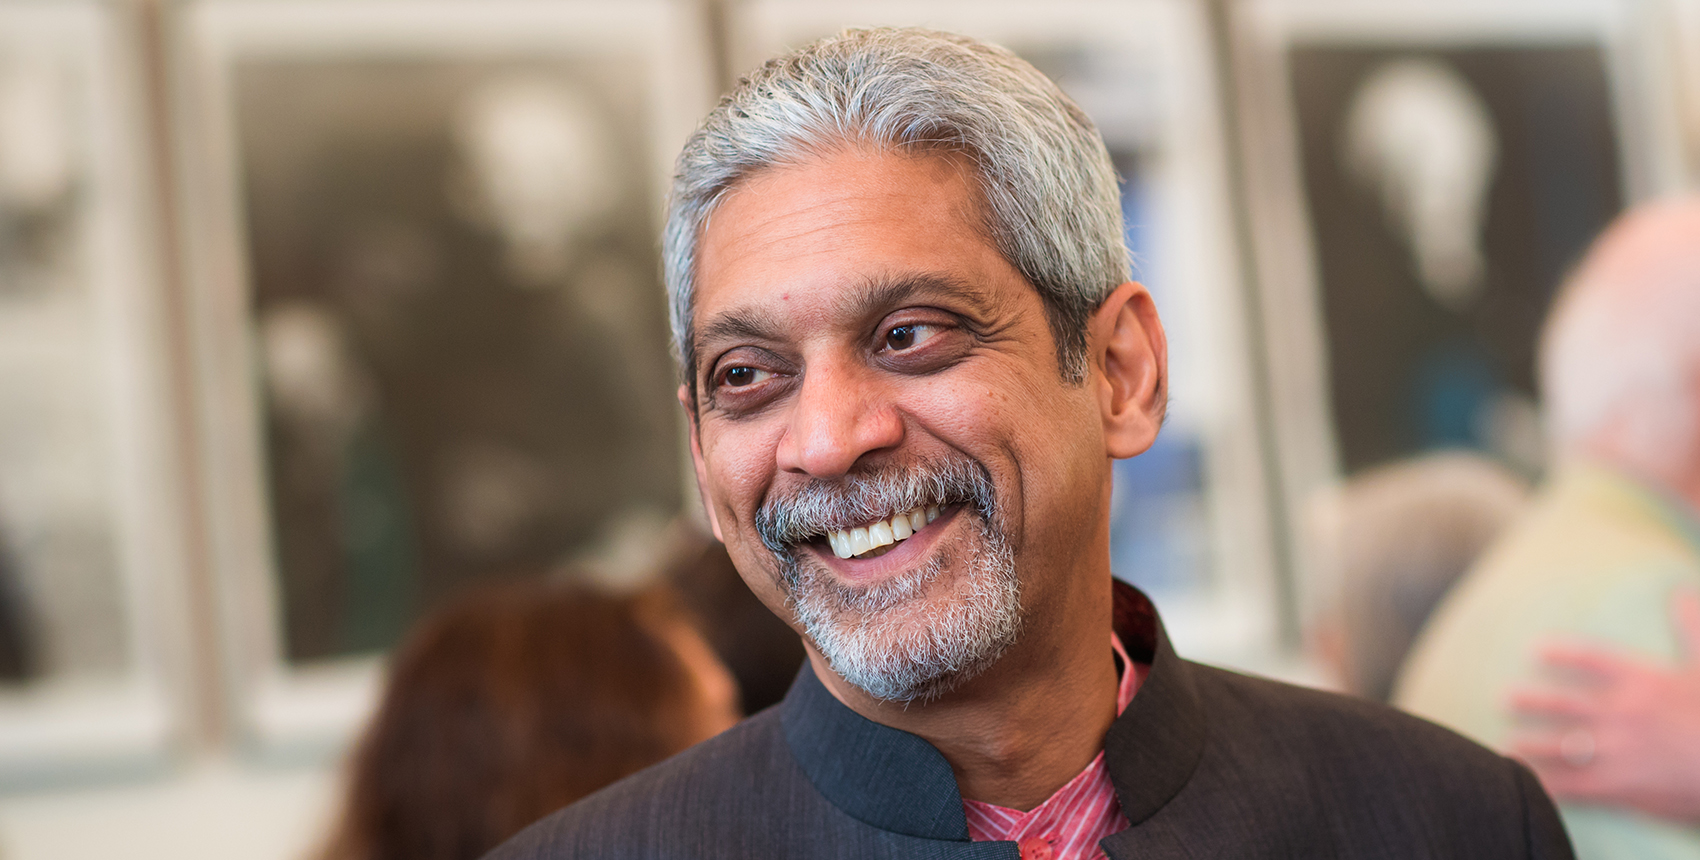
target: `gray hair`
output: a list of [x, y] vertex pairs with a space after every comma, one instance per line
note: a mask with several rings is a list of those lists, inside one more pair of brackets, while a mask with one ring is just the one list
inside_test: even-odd
[[1047, 311], [1064, 378], [1077, 382], [1085, 376], [1086, 326], [1093, 311], [1130, 273], [1115, 172], [1103, 142], [1091, 120], [1053, 82], [1007, 49], [952, 34], [913, 28], [851, 29], [770, 61], [742, 80], [692, 135], [678, 158], [664, 234], [664, 260], [674, 346], [688, 384], [694, 385], [695, 354], [691, 339], [698, 242], [706, 223], [721, 200], [743, 180], [764, 168], [801, 163], [847, 145], [872, 145], [894, 150], [944, 152], [966, 157], [975, 167], [990, 237], [1007, 260], [1037, 289]]

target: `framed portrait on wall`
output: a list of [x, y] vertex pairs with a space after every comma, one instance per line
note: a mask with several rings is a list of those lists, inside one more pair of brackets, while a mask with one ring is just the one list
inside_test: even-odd
[[1200, 5], [1188, 2], [960, 2], [950, 1], [829, 3], [802, 0], [764, 0], [733, 5], [728, 28], [733, 75], [741, 74], [768, 57], [851, 26], [914, 25], [959, 32], [1006, 46], [1047, 74], [1089, 114], [1102, 132], [1123, 184], [1122, 204], [1137, 277], [1154, 295], [1169, 338], [1171, 389], [1168, 419], [1151, 451], [1115, 465], [1112, 519], [1112, 569], [1153, 596], [1182, 652], [1201, 659], [1266, 669], [1281, 629], [1281, 589], [1271, 561], [1264, 478], [1246, 342], [1238, 253], [1228, 199], [1218, 89], [1208, 26]]
[[[1672, 186], [1681, 172], [1668, 107], [1659, 100], [1642, 4], [1595, 0], [1552, 2], [1335, 2], [1331, 0], [1255, 0], [1237, 6], [1233, 29], [1249, 201], [1283, 482], [1289, 509], [1300, 513], [1333, 482], [1368, 468], [1439, 449], [1474, 449], [1534, 478], [1545, 458], [1534, 376], [1536, 338], [1556, 288], [1596, 234], [1630, 201]], [[1297, 569], [1322, 570], [1328, 565], [1299, 533]]]
[[176, 87], [182, 106], [178, 164], [184, 187], [205, 463], [233, 696], [244, 738], [262, 750], [319, 747], [345, 737], [369, 704], [379, 657], [421, 612], [475, 584], [587, 565], [641, 567], [663, 528], [685, 505], [687, 481], [655, 239], [671, 160], [712, 96], [704, 35], [692, 5], [658, 0], [607, 2], [376, 0], [372, 2], [213, 2], [186, 3], [176, 24]]
[[183, 735], [194, 708], [186, 642], [184, 500], [180, 490], [166, 313], [155, 251], [157, 214], [148, 175], [152, 168], [134, 20], [112, 3], [66, 2], [0, 4], [0, 790], [156, 766]]

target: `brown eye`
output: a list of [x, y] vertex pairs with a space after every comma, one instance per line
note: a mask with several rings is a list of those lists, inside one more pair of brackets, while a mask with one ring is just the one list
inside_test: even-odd
[[761, 381], [771, 374], [751, 367], [743, 366], [734, 366], [724, 371], [722, 375], [723, 384], [729, 387], [746, 387]]
[[921, 324], [911, 324], [898, 326], [888, 330], [885, 336], [885, 348], [895, 351], [901, 351], [910, 349], [929, 339], [936, 334], [936, 326]]

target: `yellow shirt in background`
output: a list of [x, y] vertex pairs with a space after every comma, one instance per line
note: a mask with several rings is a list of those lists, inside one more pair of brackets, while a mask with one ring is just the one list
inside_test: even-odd
[[[1506, 750], [1512, 726], [1506, 699], [1511, 688], [1537, 682], [1536, 648], [1551, 639], [1574, 636], [1669, 663], [1681, 656], [1671, 619], [1669, 597], [1677, 585], [1700, 587], [1700, 525], [1692, 511], [1630, 479], [1597, 466], [1572, 464], [1557, 472], [1538, 495], [1530, 510], [1501, 537], [1444, 599], [1412, 649], [1394, 689], [1397, 706], [1454, 729], [1494, 749]], [[1573, 805], [1560, 807], [1580, 860], [1700, 858], [1700, 830], [1621, 811]]]

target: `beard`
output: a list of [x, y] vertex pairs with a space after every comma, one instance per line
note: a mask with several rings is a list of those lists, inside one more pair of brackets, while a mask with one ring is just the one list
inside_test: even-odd
[[[813, 481], [784, 496], [770, 495], [756, 515], [755, 530], [778, 561], [785, 598], [810, 639], [838, 675], [875, 698], [904, 703], [936, 699], [993, 665], [1019, 636], [1022, 617], [1014, 557], [998, 517], [991, 479], [984, 467], [961, 455], [906, 466], [859, 473], [834, 482]], [[879, 583], [858, 587], [844, 584], [812, 554], [799, 553], [799, 545], [835, 529], [853, 527], [929, 504], [960, 507], [959, 515], [970, 518], [973, 536], [963, 546], [937, 548], [920, 566]]]

